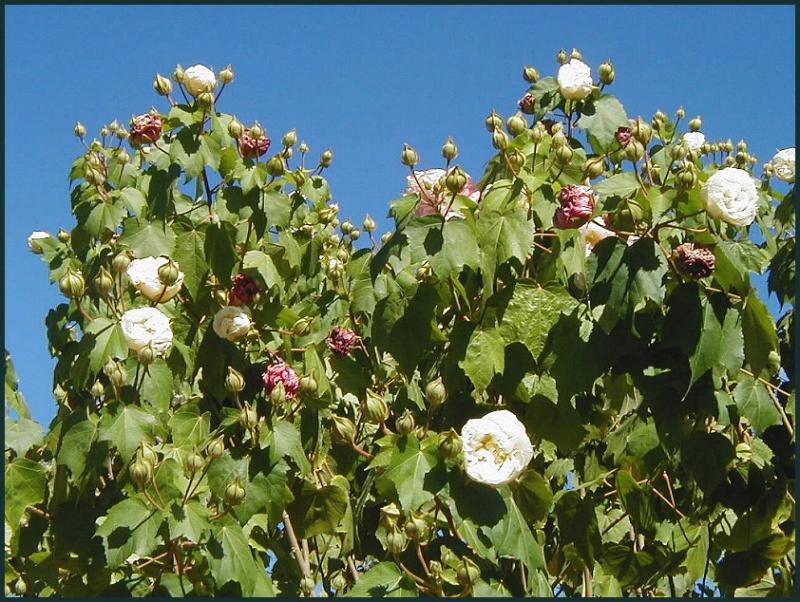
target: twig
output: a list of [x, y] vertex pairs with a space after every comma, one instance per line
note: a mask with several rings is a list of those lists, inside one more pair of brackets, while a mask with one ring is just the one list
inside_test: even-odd
[[288, 513], [284, 509], [282, 516], [285, 531], [287, 535], [297, 560], [300, 569], [304, 577], [310, 577], [310, 569], [307, 560], [301, 550]]

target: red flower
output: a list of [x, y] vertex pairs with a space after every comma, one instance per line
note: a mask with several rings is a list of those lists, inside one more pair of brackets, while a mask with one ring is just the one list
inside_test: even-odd
[[260, 157], [266, 153], [271, 143], [270, 139], [265, 134], [256, 139], [250, 135], [250, 128], [246, 128], [239, 139], [239, 146], [242, 156], [247, 157]]
[[694, 278], [703, 278], [709, 276], [713, 271], [715, 267], [715, 258], [713, 252], [709, 249], [704, 247], [698, 246], [691, 242], [687, 242], [680, 245], [673, 251], [672, 256], [678, 271], [687, 276]]
[[326, 340], [326, 344], [333, 353], [339, 357], [346, 357], [350, 352], [359, 342], [359, 338], [357, 334], [350, 330], [336, 326]]
[[594, 206], [594, 195], [592, 190], [589, 186], [567, 185], [560, 190], [559, 195], [559, 201], [561, 205], [556, 211], [554, 218], [554, 227], [561, 229], [565, 229], [578, 228], [586, 223], [590, 218], [592, 214]]
[[248, 305], [252, 304], [256, 295], [260, 291], [254, 279], [244, 273], [239, 273], [234, 277], [233, 284], [228, 296], [228, 301], [230, 305]]
[[518, 102], [519, 109], [526, 114], [534, 114], [535, 110], [535, 104], [536, 98], [530, 93], [526, 93]]
[[133, 118], [130, 123], [131, 129], [129, 135], [129, 139], [132, 146], [137, 147], [147, 143], [152, 143], [159, 139], [162, 129], [162, 121], [160, 116], [154, 112], [150, 112]]
[[615, 133], [615, 137], [617, 141], [623, 148], [627, 146], [630, 141], [632, 137], [630, 128], [626, 127], [619, 127]]
[[299, 379], [293, 369], [284, 362], [279, 360], [279, 361], [268, 366], [262, 377], [267, 394], [269, 395], [278, 384], [282, 383], [287, 399], [291, 399], [295, 397], [299, 387]]

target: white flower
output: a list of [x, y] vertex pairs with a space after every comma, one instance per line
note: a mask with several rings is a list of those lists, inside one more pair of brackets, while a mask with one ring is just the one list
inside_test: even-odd
[[773, 158], [772, 163], [775, 176], [780, 180], [791, 183], [795, 183], [795, 147], [780, 150]]
[[572, 100], [582, 100], [591, 94], [592, 90], [592, 80], [590, 67], [581, 61], [576, 59], [572, 59], [560, 67], [557, 76], [557, 80], [563, 97]]
[[33, 231], [29, 236], [27, 240], [28, 247], [33, 253], [37, 254], [41, 254], [43, 250], [39, 242], [39, 241], [51, 238], [51, 236], [48, 232], [42, 231]]
[[752, 223], [756, 215], [758, 203], [758, 194], [751, 176], [744, 170], [732, 167], [728, 167], [714, 173], [706, 182], [701, 189], [701, 196], [705, 202], [708, 214], [734, 225], [739, 226], [747, 226]]
[[585, 224], [578, 229], [584, 245], [586, 257], [590, 255], [593, 248], [602, 240], [611, 236], [615, 236], [614, 232], [606, 228], [605, 220], [601, 217], [597, 217]]
[[122, 315], [121, 328], [129, 348], [135, 352], [150, 344], [157, 355], [162, 355], [171, 347], [173, 336], [168, 317], [156, 308], [152, 307], [143, 307], [129, 310]]
[[701, 147], [702, 147], [706, 140], [704, 134], [700, 132], [687, 132], [682, 137], [682, 141], [689, 150], [694, 151], [699, 151]]
[[246, 335], [251, 326], [251, 313], [249, 308], [245, 306], [225, 306], [216, 313], [213, 320], [213, 327], [214, 331], [219, 337], [230, 341], [234, 341]]
[[523, 472], [533, 457], [533, 449], [524, 426], [513, 413], [507, 410], [497, 410], [489, 413], [482, 418], [468, 420], [461, 431], [467, 476], [473, 480], [494, 487], [498, 487], [511, 482]]
[[141, 294], [151, 301], [166, 302], [173, 298], [182, 287], [184, 276], [183, 272], [179, 272], [177, 280], [172, 285], [165, 287], [160, 280], [157, 269], [168, 262], [168, 258], [151, 256], [131, 261], [126, 272], [129, 279]]
[[213, 91], [217, 83], [215, 75], [213, 71], [203, 65], [198, 64], [187, 68], [184, 73], [184, 84], [188, 92], [195, 97], [199, 96], [201, 93]]
[[[446, 170], [435, 168], [422, 171], [415, 171], [414, 176], [410, 175], [406, 177], [407, 181], [406, 193], [411, 194], [416, 193], [425, 198], [426, 196], [431, 199], [435, 198], [433, 191], [435, 187], [442, 189], [444, 188], [443, 183], [439, 184], [440, 180], [446, 175]], [[421, 194], [420, 185], [424, 190], [424, 194]]]

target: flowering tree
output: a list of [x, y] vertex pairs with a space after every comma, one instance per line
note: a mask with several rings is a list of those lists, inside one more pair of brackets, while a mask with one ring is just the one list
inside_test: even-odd
[[[58, 411], [46, 433], [30, 420], [11, 368], [7, 363], [5, 475], [6, 591], [36, 595], [529, 595], [709, 595], [713, 582], [726, 594], [789, 595], [794, 583], [794, 196], [773, 191], [770, 177], [794, 183], [794, 149], [782, 150], [754, 180], [747, 144], [705, 141], [699, 116], [680, 128], [685, 113], [630, 119], [620, 101], [604, 90], [615, 78], [610, 62], [599, 65], [597, 81], [577, 51], [560, 52], [557, 78], [523, 70], [530, 87], [507, 122], [493, 111], [485, 121], [495, 152], [478, 182], [453, 163], [459, 153], [452, 138], [443, 145], [441, 169], [417, 171], [418, 154], [406, 144], [400, 157], [409, 170], [406, 193], [389, 204], [395, 231], [374, 240], [375, 221], [340, 222], [323, 176], [334, 155], [326, 150], [314, 166], [293, 129], [276, 146], [258, 121], [247, 127], [221, 109], [221, 94], [234, 72], [195, 66], [153, 82], [166, 107], [132, 118], [129, 131], [114, 121], [88, 144], [81, 124], [74, 131], [86, 148], [70, 168], [75, 228], [28, 239], [67, 299], [46, 317]], [[768, 273], [769, 288], [787, 309], [775, 324], [751, 283], [751, 273]]]

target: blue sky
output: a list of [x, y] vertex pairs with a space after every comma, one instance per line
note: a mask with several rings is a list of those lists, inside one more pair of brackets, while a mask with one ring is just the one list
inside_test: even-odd
[[55, 413], [44, 323], [45, 313], [63, 299], [49, 282], [45, 265], [26, 249], [26, 236], [32, 231], [72, 227], [67, 176], [70, 163], [82, 148], [72, 134], [74, 121], [82, 120], [91, 135], [114, 118], [126, 124], [131, 114], [166, 105], [150, 88], [156, 71], [169, 75], [177, 62], [187, 66], [201, 61], [218, 69], [231, 62], [237, 78], [226, 90], [219, 109], [237, 114], [246, 124], [257, 118], [274, 140], [292, 126], [310, 146], [313, 159], [329, 145], [335, 153], [332, 169], [325, 171], [343, 215], [358, 223], [368, 211], [385, 231], [387, 202], [401, 194], [407, 170], [398, 161], [403, 141], [419, 150], [422, 166], [438, 167], [441, 143], [451, 134], [460, 148], [459, 163], [476, 178], [494, 149], [482, 122], [491, 108], [508, 117], [527, 87], [520, 74], [524, 63], [535, 65], [543, 75], [555, 74], [557, 49], [578, 47], [592, 67], [611, 57], [618, 77], [609, 90], [621, 99], [629, 114], [650, 118], [657, 108], [671, 114], [682, 104], [689, 116], [704, 115], [704, 133], [710, 138], [746, 139], [762, 163], [778, 149], [794, 145], [795, 117], [794, 6], [586, 6], [229, 7], [125, 6], [6, 6], [5, 11], [5, 346], [11, 353], [35, 419], [47, 423]]

